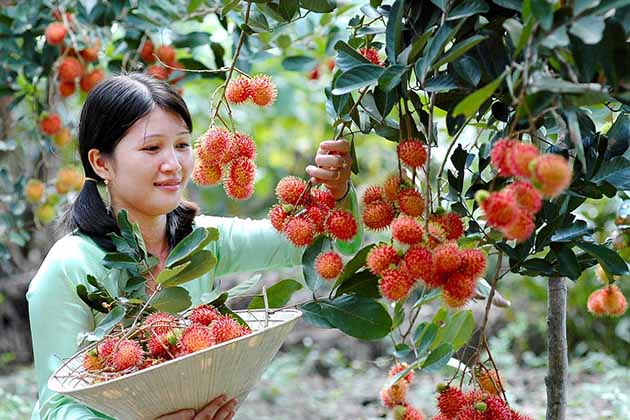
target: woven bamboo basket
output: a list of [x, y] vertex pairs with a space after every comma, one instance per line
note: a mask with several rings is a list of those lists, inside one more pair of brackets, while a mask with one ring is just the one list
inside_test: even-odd
[[161, 415], [187, 408], [200, 409], [217, 396], [223, 394], [242, 403], [252, 388], [259, 379], [302, 314], [296, 309], [287, 309], [270, 314], [266, 328], [265, 310], [236, 311], [248, 324], [253, 332], [246, 336], [191, 354], [108, 381], [91, 385], [82, 380], [73, 378], [71, 373], [76, 371], [82, 362], [82, 355], [64, 364], [53, 373], [48, 382], [48, 386], [51, 390], [72, 398], [98, 411], [120, 420], [152, 420]]

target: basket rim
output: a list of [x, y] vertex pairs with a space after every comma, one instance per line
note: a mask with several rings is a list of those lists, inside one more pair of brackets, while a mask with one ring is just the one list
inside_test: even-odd
[[[49, 378], [47, 382], [48, 388], [55, 392], [62, 393], [66, 395], [74, 394], [88, 390], [92, 390], [106, 385], [110, 385], [130, 377], [147, 372], [174, 362], [178, 362], [189, 358], [196, 357], [209, 352], [214, 351], [237, 342], [250, 339], [257, 335], [261, 334], [279, 327], [289, 322], [296, 322], [303, 314], [303, 312], [294, 308], [281, 309], [273, 312], [289, 313], [294, 312], [295, 316], [291, 318], [259, 330], [254, 331], [250, 334], [218, 344], [208, 348], [173, 359], [165, 361], [159, 364], [140, 370], [106, 381], [87, 385], [79, 388], [69, 389], [62, 386], [50, 386], [56, 384], [62, 385], [62, 380], [54, 378], [66, 367], [63, 365], [57, 368]], [[233, 311], [238, 314], [241, 313], [261, 312], [265, 313], [265, 309], [257, 309], [249, 310], [246, 309]], [[86, 353], [83, 351], [76, 355], [77, 358]]]

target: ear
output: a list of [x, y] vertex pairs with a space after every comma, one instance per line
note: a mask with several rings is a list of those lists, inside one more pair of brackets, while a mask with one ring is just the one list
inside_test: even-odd
[[105, 180], [109, 180], [113, 178], [113, 176], [110, 159], [105, 158], [98, 149], [89, 149], [88, 156], [88, 160], [94, 171], [99, 177]]

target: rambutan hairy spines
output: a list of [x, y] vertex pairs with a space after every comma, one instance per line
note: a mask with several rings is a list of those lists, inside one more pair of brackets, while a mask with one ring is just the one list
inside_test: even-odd
[[412, 188], [404, 188], [399, 192], [397, 200], [401, 211], [408, 216], [417, 217], [422, 215], [425, 209], [425, 202], [422, 196], [419, 192]]
[[398, 301], [408, 296], [415, 281], [405, 271], [398, 269], [387, 269], [382, 273], [382, 277], [379, 281], [379, 288], [382, 296], [392, 301]]
[[122, 339], [117, 344], [109, 359], [107, 359], [107, 365], [116, 371], [121, 371], [132, 367], [141, 365], [144, 359], [144, 354], [139, 344], [132, 340]]
[[[390, 369], [388, 373], [388, 377], [390, 377], [390, 378], [395, 376], [409, 367], [407, 363], [401, 362], [397, 363], [395, 363]], [[403, 380], [410, 384], [413, 382], [414, 376], [414, 372], [415, 371], [411, 370], [401, 379]]]
[[429, 219], [435, 222], [442, 227], [445, 233], [445, 240], [456, 240], [462, 237], [464, 232], [464, 225], [462, 220], [458, 214], [452, 212], [439, 215], [434, 215]]
[[455, 242], [446, 242], [435, 248], [433, 252], [433, 265], [436, 272], [445, 274], [452, 273], [459, 269], [462, 262], [461, 251]]
[[311, 200], [313, 204], [314, 202], [317, 206], [329, 209], [333, 209], [335, 206], [335, 198], [331, 192], [327, 190], [323, 189], [317, 189], [315, 188], [310, 190]]
[[538, 190], [534, 188], [531, 183], [523, 181], [517, 181], [507, 186], [506, 189], [510, 195], [514, 197], [517, 205], [521, 210], [533, 215], [539, 212], [542, 206], [542, 196]]
[[485, 274], [487, 266], [487, 258], [483, 251], [476, 249], [466, 249], [461, 251], [461, 264], [459, 270], [475, 278], [481, 277]]
[[379, 56], [378, 50], [372, 47], [363, 47], [359, 49], [359, 53], [362, 55], [372, 63], [378, 66], [383, 66], [383, 64]]
[[212, 332], [208, 327], [197, 324], [193, 324], [185, 329], [182, 334], [180, 341], [181, 347], [188, 353], [192, 353], [209, 347], [217, 343], [217, 341]]
[[391, 204], [381, 201], [375, 201], [366, 205], [363, 211], [362, 218], [364, 224], [368, 229], [377, 231], [385, 229], [389, 227], [394, 218], [394, 213], [395, 211]]
[[489, 418], [499, 420], [511, 420], [512, 416], [511, 411], [503, 399], [495, 395], [488, 395], [484, 400], [485, 405], [486, 403], [485, 420]]
[[506, 190], [491, 193], [481, 204], [481, 207], [485, 213], [487, 222], [491, 226], [499, 228], [506, 228], [513, 224], [521, 211], [516, 204], [513, 194]]
[[507, 239], [512, 240], [516, 240], [516, 242], [523, 242], [530, 238], [535, 229], [535, 223], [531, 215], [523, 211], [519, 211], [513, 223], [506, 227], [501, 229], [502, 232]]
[[418, 245], [414, 245], [408, 249], [404, 256], [405, 265], [410, 275], [415, 279], [419, 279], [429, 275], [433, 272], [433, 254], [426, 248]]
[[476, 287], [477, 281], [475, 278], [465, 273], [456, 272], [449, 275], [447, 280], [443, 287], [443, 291], [449, 295], [452, 298], [456, 300], [465, 302], [471, 299], [474, 295]]
[[241, 158], [246, 158], [251, 160], [255, 159], [257, 149], [255, 143], [249, 135], [239, 132], [235, 132], [232, 139], [232, 142], [229, 146], [230, 154], [232, 159]]
[[254, 187], [253, 183], [245, 185], [240, 185], [232, 180], [229, 176], [223, 181], [224, 189], [226, 193], [231, 199], [238, 200], [247, 200], [253, 195], [254, 191]]
[[232, 140], [232, 133], [224, 127], [210, 127], [197, 141], [197, 149], [198, 157], [209, 164], [220, 165], [229, 147]]
[[343, 262], [340, 255], [333, 251], [327, 251], [329, 252], [324, 252], [319, 255], [318, 256], [315, 261], [315, 268], [317, 272], [320, 276], [326, 280], [332, 280], [338, 277], [343, 269]]
[[617, 285], [611, 284], [595, 291], [588, 297], [587, 307], [590, 312], [598, 316], [605, 316], [618, 317], [624, 314], [627, 308], [627, 300]]
[[513, 175], [524, 178], [528, 178], [531, 176], [530, 167], [531, 162], [539, 156], [539, 151], [537, 147], [533, 145], [520, 142], [515, 142], [507, 158], [506, 159]]
[[440, 393], [437, 399], [437, 405], [441, 413], [449, 418], [455, 418], [466, 404], [466, 399], [461, 389], [455, 387], [447, 386]]
[[278, 204], [273, 206], [270, 210], [268, 214], [268, 218], [275, 230], [279, 232], [283, 232], [285, 223], [290, 214], [289, 212], [284, 209], [284, 205]]
[[177, 326], [175, 317], [171, 314], [163, 312], [157, 312], [148, 316], [144, 321], [144, 325], [147, 329], [148, 333], [153, 335], [162, 335], [167, 333]]
[[92, 372], [102, 369], [102, 363], [100, 358], [95, 350], [92, 350], [84, 354], [83, 363], [82, 363], [85, 370]]
[[383, 192], [386, 200], [392, 202], [396, 202], [401, 185], [402, 182], [400, 177], [396, 175], [392, 175], [385, 180], [383, 187]]
[[250, 83], [251, 89], [250, 98], [254, 104], [265, 107], [273, 104], [277, 97], [277, 90], [270, 77], [267, 75], [261, 74], [263, 75], [258, 75], [253, 78]]
[[427, 153], [423, 144], [417, 139], [406, 139], [408, 140], [401, 141], [397, 147], [397, 153], [400, 160], [406, 165], [412, 168], [420, 168], [426, 163], [427, 157]]
[[368, 253], [366, 260], [366, 264], [369, 270], [374, 274], [380, 276], [385, 270], [396, 267], [400, 261], [400, 258], [395, 248], [390, 245], [385, 244], [381, 244], [373, 247]]
[[572, 178], [572, 170], [566, 158], [556, 154], [544, 154], [535, 159], [532, 163], [530, 169], [533, 169], [533, 173], [532, 180], [535, 186], [541, 190], [545, 197], [553, 198], [559, 195], [570, 185]]
[[240, 157], [231, 162], [229, 167], [228, 176], [230, 180], [238, 185], [243, 187], [252, 184], [254, 181], [256, 173], [256, 164], [251, 159], [244, 157]]
[[314, 236], [314, 226], [310, 221], [304, 218], [290, 216], [286, 222], [284, 228], [284, 233], [288, 240], [296, 247], [304, 247], [309, 245], [313, 242]]
[[364, 206], [366, 206], [371, 203], [381, 201], [385, 199], [385, 193], [384, 188], [376, 185], [369, 185], [365, 191], [362, 197], [362, 202]]
[[306, 187], [306, 183], [300, 178], [293, 176], [288, 176], [281, 179], [276, 186], [275, 192], [278, 199], [281, 203], [290, 204], [296, 205], [303, 193]]
[[208, 305], [199, 305], [192, 310], [188, 318], [194, 323], [199, 324], [204, 326], [208, 326], [214, 321], [219, 318], [221, 314], [213, 307]]
[[383, 387], [380, 394], [381, 400], [384, 406], [391, 409], [399, 405], [403, 405], [405, 403], [409, 385], [406, 381], [401, 381], [389, 387]]
[[392, 237], [399, 242], [404, 244], [413, 245], [420, 243], [422, 241], [424, 232], [422, 227], [418, 221], [410, 216], [400, 215], [392, 223]]
[[199, 185], [206, 186], [216, 185], [220, 183], [223, 177], [223, 168], [219, 165], [209, 164], [201, 160], [196, 162], [195, 166], [194, 166], [191, 178], [194, 183]]
[[225, 96], [227, 100], [231, 103], [236, 104], [240, 104], [248, 100], [252, 93], [252, 86], [251, 79], [245, 76], [240, 76], [235, 79], [231, 79], [228, 83], [225, 90]]
[[356, 235], [358, 228], [357, 224], [352, 214], [348, 211], [341, 209], [336, 209], [331, 211], [326, 221], [326, 229], [332, 238], [344, 241], [349, 241]]
[[518, 142], [510, 139], [501, 139], [493, 145], [491, 153], [491, 162], [493, 167], [497, 170], [499, 175], [503, 177], [509, 177], [514, 175], [511, 164], [511, 153], [513, 146]]
[[222, 316], [211, 324], [210, 327], [212, 333], [215, 338], [217, 343], [225, 342], [242, 336], [246, 333], [243, 329], [239, 323], [232, 318], [227, 315]]

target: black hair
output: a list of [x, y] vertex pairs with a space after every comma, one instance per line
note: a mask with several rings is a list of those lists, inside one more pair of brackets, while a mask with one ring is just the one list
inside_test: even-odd
[[[80, 192], [61, 220], [61, 225], [67, 230], [77, 230], [89, 236], [100, 246], [110, 252], [116, 249], [108, 234], [113, 232], [120, 233], [115, 218], [100, 196], [97, 185], [104, 182], [96, 173], [89, 162], [88, 153], [91, 149], [98, 149], [102, 155], [111, 156], [116, 146], [135, 122], [147, 115], [157, 107], [180, 116], [190, 132], [192, 132], [192, 120], [188, 109], [183, 99], [169, 84], [142, 73], [128, 73], [109, 77], [94, 87], [88, 95], [81, 111], [78, 135], [80, 157], [86, 177], [98, 181], [86, 180]], [[182, 201], [177, 208], [167, 214], [167, 239], [170, 249], [192, 231], [192, 223], [199, 209], [194, 203]]]

